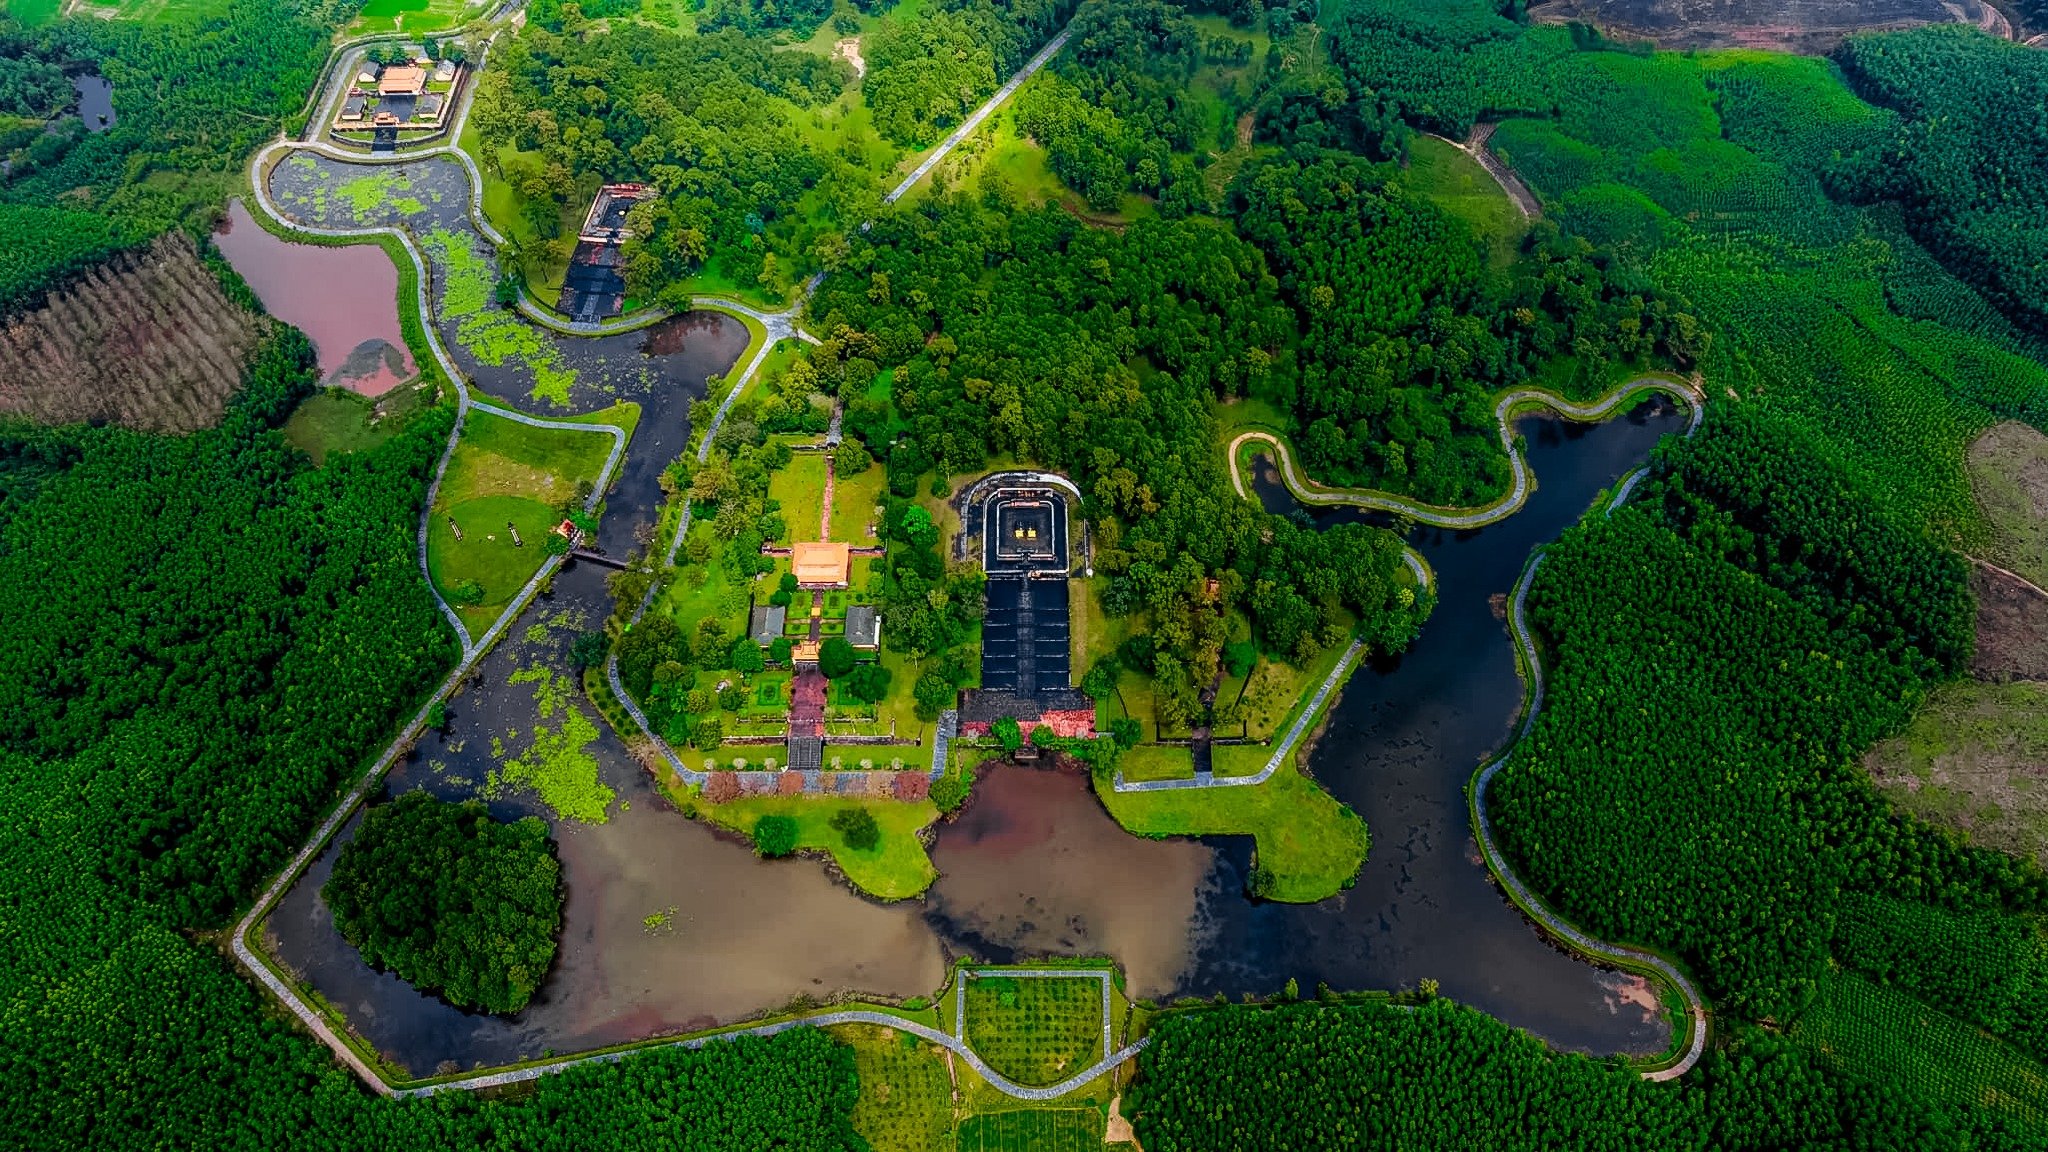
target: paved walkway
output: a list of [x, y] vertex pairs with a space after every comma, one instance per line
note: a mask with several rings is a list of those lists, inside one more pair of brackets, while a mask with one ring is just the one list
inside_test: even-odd
[[[1487, 809], [1487, 789], [1511, 756], [1504, 754], [1482, 768], [1473, 783], [1472, 805], [1474, 834], [1489, 870], [1521, 909], [1555, 937], [1593, 960], [1658, 975], [1681, 994], [1690, 1020], [1690, 1044], [1675, 1063], [1643, 1074], [1649, 1080], [1666, 1081], [1678, 1078], [1691, 1069], [1703, 1054], [1709, 1030], [1704, 997], [1690, 978], [1669, 961], [1650, 952], [1597, 940], [1569, 923], [1543, 903], [1509, 867], [1498, 846]], [[1528, 668], [1528, 703], [1524, 721], [1516, 736], [1516, 744], [1527, 738], [1542, 707], [1545, 689], [1541, 659], [1527, 627], [1525, 612], [1527, 595], [1544, 557], [1540, 552], [1532, 558], [1516, 588], [1510, 615], [1511, 632]]]
[[1237, 435], [1227, 446], [1228, 463], [1234, 488], [1240, 496], [1250, 497], [1239, 462], [1240, 448], [1249, 443], [1263, 443], [1272, 449], [1285, 484], [1296, 499], [1305, 504], [1325, 506], [1355, 506], [1400, 515], [1435, 527], [1457, 529], [1477, 528], [1503, 520], [1524, 506], [1534, 483], [1525, 458], [1515, 444], [1512, 418], [1517, 409], [1540, 405], [1576, 422], [1598, 422], [1647, 392], [1661, 392], [1678, 400], [1690, 410], [1687, 436], [1697, 429], [1704, 415], [1704, 400], [1692, 385], [1668, 377], [1643, 376], [1624, 383], [1593, 404], [1578, 404], [1536, 387], [1517, 389], [1501, 395], [1494, 408], [1500, 442], [1508, 457], [1512, 476], [1510, 490], [1494, 503], [1474, 508], [1451, 508], [1423, 504], [1406, 497], [1378, 490], [1329, 488], [1314, 483], [1299, 470], [1283, 437], [1265, 430], [1248, 430]]
[[1254, 774], [1239, 776], [1216, 776], [1212, 773], [1198, 772], [1194, 777], [1148, 781], [1128, 781], [1120, 768], [1112, 781], [1115, 792], [1147, 792], [1219, 787], [1250, 786], [1264, 783], [1276, 772], [1322, 710], [1329, 697], [1343, 682], [1366, 648], [1365, 641], [1354, 639], [1293, 721], [1261, 770]]

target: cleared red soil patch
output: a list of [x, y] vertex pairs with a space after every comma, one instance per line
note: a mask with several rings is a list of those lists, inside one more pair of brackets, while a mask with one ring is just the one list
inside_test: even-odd
[[273, 236], [256, 224], [239, 198], [230, 203], [227, 222], [214, 234], [214, 243], [273, 316], [300, 329], [315, 345], [323, 385], [346, 387], [368, 397], [381, 396], [416, 374], [416, 366], [404, 343], [397, 307], [398, 274], [387, 254], [374, 244], [328, 247], [292, 243]]
[[189, 432], [215, 423], [241, 380], [243, 368], [264, 322], [229, 299], [187, 235], [173, 230], [144, 250], [119, 255], [50, 293], [40, 307], [9, 317], [0, 328], [0, 413], [21, 414], [43, 423], [112, 422], [152, 432]]

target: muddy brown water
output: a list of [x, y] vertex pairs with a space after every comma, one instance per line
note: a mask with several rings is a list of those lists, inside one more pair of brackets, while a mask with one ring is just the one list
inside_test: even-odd
[[[1290, 978], [1345, 989], [1396, 988], [1435, 978], [1444, 992], [1567, 1048], [1603, 1053], [1655, 1051], [1669, 1040], [1669, 1024], [1641, 982], [1598, 970], [1548, 945], [1491, 886], [1471, 840], [1462, 790], [1481, 760], [1505, 741], [1523, 695], [1506, 631], [1488, 601], [1510, 589], [1531, 549], [1555, 536], [1683, 417], [1657, 402], [1590, 429], [1544, 418], [1520, 422], [1540, 484], [1523, 512], [1486, 530], [1413, 536], [1438, 572], [1440, 606], [1409, 654], [1362, 669], [1339, 701], [1308, 768], [1371, 827], [1373, 851], [1354, 889], [1309, 908], [1246, 899], [1249, 839], [1154, 841], [1128, 836], [1109, 819], [1081, 776], [1016, 766], [987, 771], [966, 814], [938, 830], [932, 852], [942, 876], [925, 899], [886, 907], [855, 894], [815, 860], [758, 862], [747, 845], [682, 818], [657, 795], [645, 770], [607, 728], [585, 750], [617, 797], [603, 826], [553, 820], [566, 882], [565, 925], [556, 962], [534, 1003], [512, 1018], [464, 1013], [365, 966], [335, 930], [316, 894], [353, 822], [278, 907], [268, 924], [275, 953], [346, 1014], [356, 1031], [415, 1074], [493, 1064], [707, 1026], [841, 993], [899, 998], [935, 992], [953, 956], [999, 961], [1054, 955], [1108, 955], [1124, 966], [1137, 996], [1273, 994]], [[659, 507], [658, 472], [686, 446], [688, 404], [745, 349], [745, 327], [728, 316], [695, 313], [640, 332], [598, 339], [547, 337], [578, 376], [571, 407], [586, 412], [624, 398], [642, 403], [643, 417], [599, 533], [603, 548], [619, 555], [644, 541]], [[492, 738], [520, 751], [538, 720], [533, 685], [509, 683], [514, 671], [544, 667], [566, 674], [568, 641], [610, 612], [602, 569], [568, 567], [450, 704], [451, 724], [392, 770], [391, 791], [421, 787], [452, 798], [476, 795], [494, 765]], [[407, 166], [429, 219], [411, 225], [468, 230], [456, 166], [432, 162]], [[524, 407], [530, 380], [515, 366], [479, 365], [451, 338], [452, 351], [481, 390]], [[350, 178], [350, 165], [280, 167], [274, 184]], [[531, 796], [508, 789], [489, 801], [500, 816], [548, 815]], [[1262, 479], [1259, 494], [1279, 511], [1292, 507], [1283, 490]], [[302, 188], [298, 202], [321, 224], [314, 206], [341, 211]], [[1324, 524], [1354, 514], [1320, 512]]]
[[212, 237], [217, 248], [249, 286], [270, 315], [305, 332], [315, 347], [323, 386], [343, 386], [370, 398], [381, 396], [416, 374], [416, 366], [404, 342], [397, 306], [398, 274], [388, 255], [376, 244], [330, 247], [291, 243], [274, 236], [256, 224], [240, 197], [229, 202], [227, 218]]

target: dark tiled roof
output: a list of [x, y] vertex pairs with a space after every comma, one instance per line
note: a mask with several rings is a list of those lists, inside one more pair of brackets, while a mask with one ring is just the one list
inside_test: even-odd
[[781, 606], [757, 605], [751, 611], [749, 634], [756, 643], [765, 647], [783, 635], [786, 622], [786, 608]]
[[872, 648], [878, 645], [878, 616], [875, 607], [864, 605], [855, 605], [847, 609], [845, 620], [845, 636], [849, 643], [858, 648]]

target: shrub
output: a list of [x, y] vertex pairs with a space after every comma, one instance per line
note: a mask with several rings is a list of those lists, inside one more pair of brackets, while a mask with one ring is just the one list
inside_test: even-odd
[[929, 788], [929, 795], [941, 812], [950, 813], [958, 810], [965, 802], [969, 794], [971, 785], [968, 779], [958, 775], [948, 773], [932, 783]]
[[1018, 722], [1012, 717], [1001, 717], [992, 724], [991, 733], [998, 741], [1006, 754], [1013, 754], [1020, 750], [1024, 742], [1023, 736]]
[[839, 833], [846, 844], [853, 849], [864, 851], [871, 850], [878, 845], [880, 837], [879, 827], [872, 813], [865, 808], [851, 807], [835, 813], [830, 822], [832, 828]]
[[793, 817], [778, 815], [765, 815], [758, 819], [753, 829], [752, 837], [756, 853], [764, 859], [790, 856], [797, 848], [798, 830], [797, 822]]
[[878, 663], [864, 663], [856, 666], [847, 678], [848, 691], [858, 700], [869, 703], [878, 703], [887, 697], [892, 677], [890, 671]]

